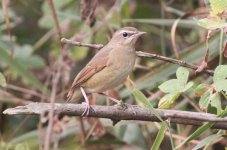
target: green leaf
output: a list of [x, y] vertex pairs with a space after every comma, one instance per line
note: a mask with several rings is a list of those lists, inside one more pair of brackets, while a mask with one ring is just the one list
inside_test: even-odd
[[1, 49], [0, 50], [0, 60], [3, 61], [8, 64], [11, 69], [18, 73], [22, 78], [24, 78], [29, 81], [30, 84], [34, 84], [32, 85], [38, 89], [38, 90], [43, 91], [43, 89], [45, 89], [44, 85], [33, 75], [22, 65], [17, 61], [13, 59], [12, 58], [5, 50]]
[[182, 67], [179, 67], [176, 72], [177, 79], [172, 79], [165, 82], [160, 85], [159, 88], [162, 92], [167, 93], [180, 92], [184, 92], [193, 86], [193, 82], [189, 82], [187, 85], [188, 78], [189, 76], [189, 72], [186, 68]]
[[176, 72], [176, 75], [178, 80], [181, 86], [182, 84], [183, 86], [187, 83], [189, 75], [189, 73], [188, 69], [187, 69], [183, 67], [179, 67]]
[[208, 91], [204, 93], [201, 97], [199, 101], [199, 105], [202, 110], [207, 109], [208, 106], [210, 102], [209, 96], [210, 98], [210, 92]]
[[202, 19], [201, 19], [197, 21], [198, 25], [199, 25], [207, 29], [213, 30], [211, 29], [216, 29], [219, 28], [217, 29], [223, 28], [227, 26], [227, 23], [223, 21], [213, 20], [206, 18]]
[[159, 86], [159, 88], [162, 92], [166, 93], [179, 92], [180, 88], [179, 90], [179, 84], [177, 79], [172, 79], [167, 81], [166, 81]]
[[[159, 86], [163, 81], [163, 80], [168, 78], [174, 74], [179, 66], [169, 63], [168, 64], [158, 67], [137, 80], [135, 83], [137, 88], [140, 90], [144, 89], [148, 90], [152, 90], [156, 88], [158, 84]], [[197, 43], [197, 44], [189, 48], [182, 50], [181, 57], [182, 60], [188, 62], [195, 63], [200, 60], [203, 57], [204, 53], [203, 51], [206, 46], [206, 42], [200, 42], [202, 43]], [[209, 39], [210, 59], [211, 60], [218, 56], [219, 56], [219, 52], [217, 51], [217, 47], [219, 47], [220, 42], [220, 36], [214, 35]], [[124, 98], [130, 95], [132, 93], [127, 89], [123, 89], [121, 92], [121, 97]]]
[[15, 147], [15, 150], [29, 150], [29, 148], [27, 144], [25, 144], [19, 143], [21, 144], [17, 144]]
[[203, 95], [208, 89], [210, 85], [206, 84], [199, 84], [194, 90], [195, 95], [199, 97]]
[[214, 77], [213, 78], [214, 82], [226, 79], [227, 77], [227, 65], [220, 65], [217, 67], [216, 68], [214, 72]]
[[227, 95], [227, 80], [223, 80], [221, 81], [217, 81], [214, 83], [217, 91], [220, 92], [223, 90], [223, 92], [224, 90]]
[[222, 136], [222, 134], [215, 134], [210, 136], [209, 136], [199, 142], [192, 150], [197, 150], [212, 142], [216, 140]]
[[167, 127], [167, 123], [163, 122], [162, 121], [161, 128], [160, 127], [159, 131], [155, 139], [154, 143], [151, 148], [151, 150], [158, 150], [160, 146], [160, 145], [163, 140], [165, 133], [166, 130], [168, 126]]
[[220, 65], [215, 69], [214, 73], [213, 82], [214, 80], [214, 84], [216, 88], [216, 89], [218, 92], [223, 91], [225, 91], [226, 95], [227, 93], [227, 65]]
[[[138, 90], [134, 87], [133, 91], [132, 92], [137, 101], [143, 103], [143, 105], [147, 107], [162, 123], [162, 124], [166, 124], [166, 127], [169, 128], [166, 122], [162, 119], [158, 113], [148, 100], [144, 94], [140, 91]], [[172, 137], [170, 137], [170, 140], [172, 141]], [[172, 148], [173, 146], [171, 141], [171, 143]], [[161, 139], [159, 138], [158, 138], [159, 140]], [[164, 128], [163, 130], [165, 130]], [[161, 132], [160, 134], [162, 134]]]
[[163, 120], [158, 113], [147, 99], [145, 95], [140, 91], [134, 88], [133, 90], [133, 94], [137, 101], [143, 103], [144, 106], [151, 110], [151, 111], [159, 120], [163, 122]]
[[227, 10], [227, 1], [225, 0], [209, 0], [211, 8], [212, 9], [211, 14], [214, 16], [220, 16], [218, 15], [222, 14], [223, 11]]
[[[175, 149], [179, 149], [181, 147], [185, 144], [194, 139], [195, 139], [203, 133], [208, 129], [212, 127], [215, 123], [213, 122], [209, 122], [205, 124], [200, 127], [192, 134], [186, 139], [175, 148]], [[227, 106], [223, 112], [222, 110], [222, 113], [217, 116], [222, 118], [226, 116], [227, 114]]]
[[219, 93], [215, 93], [211, 95], [209, 99], [210, 99], [210, 102], [211, 106], [215, 107], [217, 109], [217, 113], [220, 114], [222, 110], [221, 106], [221, 102]]
[[158, 108], [162, 108], [165, 109], [170, 108], [170, 107], [180, 95], [180, 92], [174, 92], [172, 93], [167, 94], [163, 97], [162, 97], [160, 101], [159, 100]]
[[6, 85], [6, 80], [3, 74], [1, 72], [0, 75], [0, 86], [5, 87], [6, 87], [7, 83]]
[[200, 127], [192, 134], [184, 141], [177, 146], [176, 149], [180, 148], [182, 146], [192, 140], [195, 139], [208, 129], [214, 125], [214, 123], [213, 122], [209, 122], [205, 124]]
[[184, 92], [191, 88], [191, 87], [195, 84], [191, 81], [187, 83], [183, 89], [183, 90], [180, 91], [183, 92]]

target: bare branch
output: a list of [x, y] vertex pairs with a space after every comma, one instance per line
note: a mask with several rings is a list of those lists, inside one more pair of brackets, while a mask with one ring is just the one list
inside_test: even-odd
[[[88, 117], [108, 118], [114, 121], [126, 120], [130, 120], [151, 121], [157, 122], [161, 121], [148, 109], [135, 105], [130, 105], [126, 104], [127, 107], [124, 109], [120, 105], [108, 106], [92, 105]], [[156, 109], [160, 116], [164, 120], [168, 119], [171, 123], [175, 123], [191, 125], [199, 126], [209, 121], [216, 122], [213, 127], [217, 129], [227, 129], [227, 117], [223, 118], [219, 118], [215, 115], [206, 113], [193, 112], [173, 110]], [[20, 106], [13, 108], [9, 108], [2, 113], [9, 115], [24, 114], [34, 114], [38, 115], [51, 110], [51, 105], [48, 103], [31, 103], [24, 106]], [[54, 103], [54, 109], [55, 113], [60, 114], [77, 116], [81, 116], [85, 109], [85, 105], [81, 104], [74, 104], [58, 103]]]
[[86, 47], [98, 49], [100, 49], [104, 47], [104, 45], [100, 44], [90, 44], [82, 43], [77, 41], [69, 40], [71, 39], [62, 38], [61, 41], [63, 43], [73, 45], [75, 46]]
[[[191, 69], [196, 70], [200, 67], [193, 64], [188, 63], [184, 61], [179, 60], [167, 57], [155, 54], [143, 52], [142, 51], [138, 51], [136, 52], [137, 56], [141, 57], [145, 57], [152, 58], [160, 60], [171, 63], [176, 64], [180, 66], [186, 67]], [[62, 43], [69, 44], [76, 46], [88, 47], [97, 49], [101, 49], [104, 45], [100, 44], [90, 44], [82, 43], [77, 41], [69, 40], [71, 39], [62, 38], [61, 41]], [[205, 69], [200, 72], [203, 72], [210, 74], [208, 75], [213, 75], [214, 71], [213, 70]]]
[[[179, 60], [167, 57], [155, 54], [147, 53], [140, 51], [138, 51], [136, 52], [138, 56], [143, 57], [147, 57], [156, 59], [161, 60], [167, 62], [168, 62], [179, 65], [180, 66], [186, 67], [191, 69], [196, 70], [200, 67], [186, 62], [184, 61]], [[214, 71], [213, 70], [205, 69], [200, 72], [203, 72], [210, 74], [208, 75], [213, 75], [214, 73]]]

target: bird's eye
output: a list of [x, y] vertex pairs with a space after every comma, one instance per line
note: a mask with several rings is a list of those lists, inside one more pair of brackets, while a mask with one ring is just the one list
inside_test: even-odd
[[123, 37], [127, 37], [128, 35], [128, 33], [124, 32], [123, 31], [123, 35], [122, 33]]

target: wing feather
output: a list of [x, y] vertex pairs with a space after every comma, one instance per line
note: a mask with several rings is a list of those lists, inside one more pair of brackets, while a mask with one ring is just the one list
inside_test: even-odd
[[110, 53], [111, 49], [112, 48], [105, 47], [104, 48], [100, 50], [86, 66], [79, 72], [74, 81], [67, 96], [69, 101], [71, 99], [72, 99], [74, 92], [75, 89], [77, 88], [98, 72], [104, 69], [108, 64], [108, 57]]
[[72, 87], [76, 87], [78, 86], [89, 79], [90, 78], [95, 74], [103, 69], [107, 66], [107, 63], [108, 59], [106, 58], [102, 58], [104, 59], [101, 59], [92, 63], [90, 63], [86, 66], [84, 67], [86, 68], [82, 69], [75, 79], [73, 83]]

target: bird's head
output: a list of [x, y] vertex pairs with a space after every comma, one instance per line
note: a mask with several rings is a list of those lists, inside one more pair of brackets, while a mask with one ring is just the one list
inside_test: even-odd
[[131, 46], [134, 47], [137, 40], [140, 36], [146, 33], [146, 32], [139, 31], [139, 30], [133, 27], [125, 27], [123, 28], [122, 28], [116, 31], [113, 36], [110, 42], [113, 44], [118, 44], [127, 46]]

